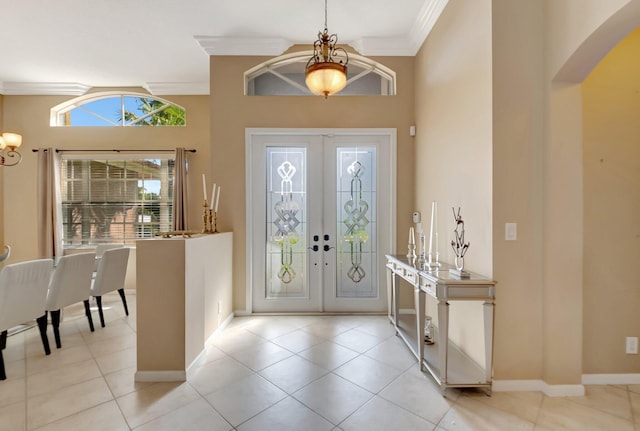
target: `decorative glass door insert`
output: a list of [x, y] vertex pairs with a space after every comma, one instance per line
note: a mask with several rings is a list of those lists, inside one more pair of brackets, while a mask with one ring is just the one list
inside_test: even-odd
[[336, 196], [338, 241], [337, 242], [337, 265], [336, 296], [340, 298], [376, 297], [378, 293], [377, 288], [376, 216], [376, 148], [362, 148], [336, 147], [337, 192]]
[[306, 257], [305, 247], [307, 231], [306, 212], [306, 148], [270, 147], [267, 150], [267, 195], [266, 218], [267, 247], [266, 254], [266, 298], [308, 298], [308, 284], [305, 279]]

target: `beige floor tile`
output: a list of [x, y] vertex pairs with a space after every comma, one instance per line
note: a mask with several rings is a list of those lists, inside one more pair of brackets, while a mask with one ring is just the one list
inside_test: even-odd
[[439, 423], [440, 427], [448, 431], [491, 431], [498, 430], [521, 431], [534, 431], [534, 423], [526, 420], [514, 414], [495, 408], [483, 403], [472, 397], [459, 397], [456, 403], [452, 405], [445, 415]]
[[268, 340], [290, 333], [298, 329], [298, 327], [296, 326], [281, 320], [273, 319], [274, 320], [263, 325], [257, 325], [250, 327], [245, 328], [252, 333], [261, 337]]
[[99, 369], [94, 359], [88, 359], [75, 363], [62, 365], [52, 370], [33, 374], [27, 376], [27, 392], [30, 397], [58, 391], [63, 388], [79, 383], [97, 378], [102, 377]]
[[228, 331], [224, 331], [220, 334], [212, 339], [212, 344], [224, 352], [228, 354], [238, 351], [257, 346], [258, 344], [265, 343], [265, 339], [244, 329], [240, 328], [241, 329], [232, 329]]
[[237, 426], [246, 421], [285, 398], [287, 394], [271, 383], [259, 375], [253, 374], [237, 382], [232, 385], [219, 390], [206, 396], [207, 401], [221, 414], [224, 419], [234, 426]]
[[355, 328], [342, 333], [330, 340], [334, 342], [357, 352], [363, 353], [385, 340], [384, 339], [364, 332], [357, 328]]
[[297, 354], [319, 366], [328, 370], [332, 370], [338, 367], [359, 355], [358, 353], [350, 349], [344, 347], [332, 342], [325, 341]]
[[283, 336], [277, 337], [271, 340], [272, 342], [293, 352], [297, 353], [310, 348], [325, 341], [325, 338], [307, 332], [302, 329], [297, 330]]
[[628, 390], [635, 393], [639, 393], [640, 395], [640, 385], [633, 384], [631, 385], [627, 385]]
[[8, 361], [10, 362], [5, 361], [5, 373], [7, 377], [7, 380], [18, 379], [24, 379], [26, 375], [26, 359], [21, 359], [19, 360]]
[[20, 402], [24, 402], [26, 399], [26, 386], [24, 377], [14, 377], [7, 372], [7, 379], [3, 381], [0, 381], [0, 408]]
[[367, 390], [373, 393], [377, 393], [403, 373], [396, 368], [373, 359], [366, 356], [358, 356], [345, 364], [334, 370], [334, 373]]
[[136, 334], [132, 333], [128, 333], [124, 335], [120, 335], [108, 338], [96, 340], [91, 339], [87, 344], [93, 356], [98, 357], [128, 349], [136, 346]]
[[115, 401], [110, 401], [99, 405], [67, 417], [40, 428], [36, 431], [84, 431], [88, 430], [95, 431], [127, 431], [130, 429], [126, 422]]
[[60, 349], [53, 348], [50, 355], [27, 356], [26, 365], [27, 375], [52, 371], [58, 368], [92, 359], [92, 356], [88, 348], [84, 345], [78, 345]]
[[27, 407], [28, 429], [33, 429], [53, 422], [84, 410], [114, 399], [104, 379], [101, 377], [62, 388], [53, 395], [49, 393], [33, 397], [27, 397]]
[[[479, 402], [515, 415], [518, 417], [533, 423], [537, 420], [544, 396], [541, 392], [493, 392], [491, 396], [488, 396], [483, 392], [479, 390], [477, 391], [466, 391], [462, 393], [461, 397], [468, 397]], [[460, 401], [459, 397], [456, 401]]]
[[340, 377], [333, 374], [329, 374], [306, 386], [293, 394], [293, 397], [335, 425], [337, 425], [372, 398], [373, 394], [355, 385]]
[[404, 371], [405, 370], [412, 366], [418, 367], [418, 360], [409, 350], [407, 346], [402, 342], [400, 338], [395, 336], [389, 338], [367, 351], [365, 355]]
[[370, 320], [357, 327], [358, 330], [362, 331], [381, 338], [386, 339], [391, 337], [395, 335], [395, 328], [390, 322], [387, 316], [380, 317], [379, 315], [374, 318], [367, 318]]
[[353, 328], [353, 325], [348, 322], [341, 322], [336, 319], [338, 318], [332, 318], [312, 323], [302, 328], [303, 330], [312, 334], [326, 339], [330, 339]]
[[264, 431], [268, 430], [287, 431], [328, 431], [333, 429], [335, 426], [311, 410], [298, 401], [290, 397], [285, 398], [285, 399], [239, 426], [237, 431]]
[[585, 388], [585, 396], [581, 397], [568, 397], [568, 399], [579, 404], [593, 408], [622, 418], [630, 421], [632, 420], [631, 407], [629, 400], [629, 391], [608, 385], [587, 385]]
[[130, 367], [109, 374], [103, 375], [108, 385], [114, 396], [117, 398], [135, 391], [140, 390], [153, 384], [153, 382], [136, 382], [135, 379], [136, 367]]
[[293, 355], [293, 353], [271, 342], [267, 342], [231, 353], [230, 356], [242, 363], [253, 370], [258, 371], [276, 363]]
[[327, 374], [329, 371], [305, 359], [298, 356], [293, 356], [262, 370], [258, 373], [274, 384], [290, 394], [296, 391], [310, 383]]
[[411, 430], [430, 431], [434, 429], [435, 425], [379, 397], [375, 397], [340, 424], [340, 429], [346, 431], [406, 431]]
[[0, 431], [14, 431], [27, 429], [25, 421], [26, 415], [25, 416], [26, 404], [24, 400], [17, 403], [0, 406]]
[[199, 398], [190, 403], [174, 410], [147, 423], [135, 429], [135, 431], [174, 431], [178, 430], [183, 431], [228, 431], [232, 430], [232, 426], [210, 405], [204, 399]]
[[175, 410], [192, 402], [200, 398], [197, 392], [188, 384], [184, 382], [180, 383], [157, 383], [141, 390], [117, 398], [117, 402], [130, 427], [135, 428]]
[[604, 430], [627, 431], [633, 431], [634, 427], [633, 423], [613, 415], [578, 404], [565, 398], [555, 397], [545, 397], [543, 401], [541, 410], [536, 425], [535, 431], [600, 431]]
[[428, 376], [418, 376], [411, 374], [405, 373], [395, 380], [378, 394], [383, 398], [423, 418], [432, 423], [437, 424], [454, 403], [448, 399], [443, 397], [433, 381]]
[[100, 369], [103, 374], [109, 374], [124, 369], [132, 367], [137, 365], [137, 352], [135, 347], [97, 357], [96, 356], [96, 361]]
[[226, 357], [219, 360], [207, 363], [192, 370], [188, 373], [187, 380], [201, 395], [206, 395], [242, 379], [252, 374], [252, 370], [230, 357]]
[[632, 392], [629, 393], [629, 394], [632, 410], [633, 417], [636, 424], [636, 428], [640, 430], [640, 394]]

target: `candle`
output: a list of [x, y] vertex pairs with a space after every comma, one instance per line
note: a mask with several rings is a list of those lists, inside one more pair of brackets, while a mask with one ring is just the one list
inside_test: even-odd
[[216, 192], [216, 183], [214, 183], [213, 186], [211, 198], [210, 205], [210, 210], [213, 210], [214, 208], [214, 200]]
[[435, 202], [432, 202], [431, 217], [430, 226], [429, 247], [429, 256], [433, 255], [432, 254], [433, 232], [434, 234], [434, 222], [435, 206]]
[[218, 206], [219, 202], [220, 194], [221, 187], [219, 185], [217, 189], [217, 194], [215, 207], [214, 211], [217, 212], [218, 210]]
[[438, 235], [437, 214], [437, 202], [433, 201], [434, 208], [433, 215], [434, 223], [435, 243], [435, 248], [436, 258], [438, 255]]
[[203, 172], [202, 176], [203, 192], [203, 197], [205, 204], [207, 199], [206, 186], [206, 182], [205, 175]]
[[413, 245], [414, 243], [415, 245], [414, 229], [413, 227], [410, 227], [409, 244]]

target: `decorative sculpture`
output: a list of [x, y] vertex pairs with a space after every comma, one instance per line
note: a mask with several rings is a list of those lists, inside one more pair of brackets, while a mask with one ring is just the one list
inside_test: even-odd
[[469, 278], [470, 274], [464, 271], [464, 257], [470, 245], [468, 241], [465, 245], [465, 233], [464, 222], [460, 213], [460, 207], [456, 215], [455, 208], [452, 207], [456, 227], [454, 228], [455, 239], [450, 242], [455, 255], [455, 270], [451, 269], [449, 272], [462, 278]]

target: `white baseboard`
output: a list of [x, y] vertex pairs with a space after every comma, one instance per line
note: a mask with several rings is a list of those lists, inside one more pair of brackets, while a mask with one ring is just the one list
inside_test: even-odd
[[498, 392], [504, 392], [508, 391], [512, 392], [527, 391], [536, 391], [543, 392], [545, 395], [554, 397], [565, 396], [585, 396], [585, 390], [583, 384], [567, 385], [551, 385], [541, 380], [494, 380], [492, 386], [492, 390]]
[[165, 382], [186, 381], [186, 372], [183, 370], [176, 370], [174, 371], [137, 371], [135, 374], [135, 382]]
[[242, 317], [251, 316], [252, 314], [252, 313], [245, 310], [236, 310], [232, 313], [237, 317]]
[[640, 384], [640, 374], [582, 374], [582, 383], [590, 385], [612, 385], [617, 384], [621, 385], [634, 384]]
[[399, 308], [399, 314], [404, 315], [414, 315], [416, 314], [415, 309], [405, 309], [401, 308], [400, 310]]

